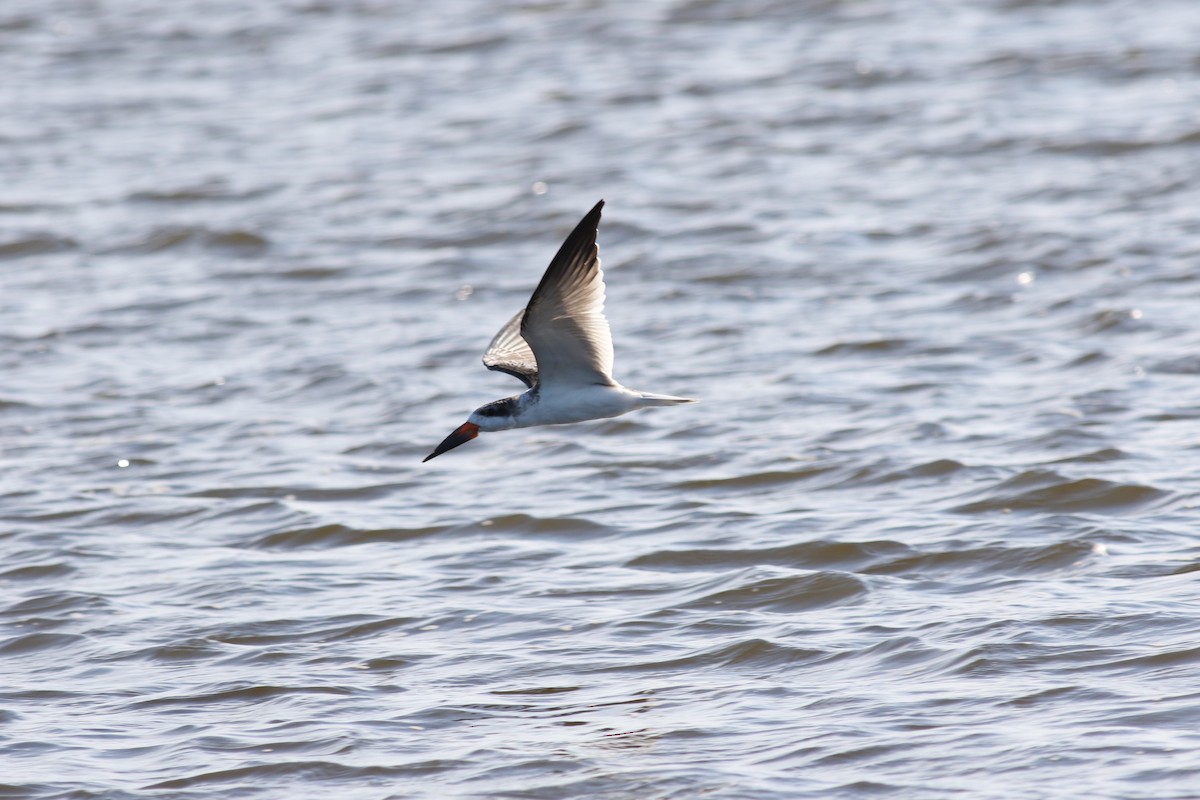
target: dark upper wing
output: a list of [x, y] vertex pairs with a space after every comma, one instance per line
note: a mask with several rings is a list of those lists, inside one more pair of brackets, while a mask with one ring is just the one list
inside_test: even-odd
[[538, 377], [538, 368], [535, 356], [519, 330], [526, 310], [522, 309], [495, 335], [483, 357], [483, 363], [489, 369], [504, 372], [518, 378], [531, 388], [536, 384]]
[[605, 289], [596, 240], [604, 201], [602, 199], [580, 222], [567, 238], [550, 264], [521, 316], [520, 334], [534, 356], [539, 382], [542, 386], [554, 385], [612, 384], [613, 350], [610, 329], [603, 312]]

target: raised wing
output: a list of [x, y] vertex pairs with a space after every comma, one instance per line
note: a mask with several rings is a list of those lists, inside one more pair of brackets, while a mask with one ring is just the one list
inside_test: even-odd
[[603, 202], [602, 199], [580, 222], [567, 238], [550, 264], [521, 316], [520, 335], [533, 353], [540, 385], [616, 385], [611, 375], [613, 363], [613, 349], [609, 324], [604, 315], [605, 288], [596, 241]]
[[506, 373], [518, 378], [531, 388], [536, 384], [538, 377], [538, 365], [533, 352], [521, 333], [521, 327], [525, 312], [523, 308], [495, 335], [483, 357], [483, 363], [489, 369]]

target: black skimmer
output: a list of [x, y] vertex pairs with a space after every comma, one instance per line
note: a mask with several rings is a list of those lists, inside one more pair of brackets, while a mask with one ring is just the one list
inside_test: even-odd
[[422, 461], [427, 461], [475, 438], [479, 433], [542, 425], [561, 424], [617, 416], [640, 408], [696, 402], [691, 399], [635, 391], [622, 386], [612, 377], [613, 349], [610, 328], [604, 314], [605, 288], [596, 241], [604, 200], [600, 201], [580, 222], [563, 243], [526, 305], [495, 335], [482, 359], [488, 369], [504, 372], [522, 380], [529, 389], [522, 394], [488, 403], [473, 411], [467, 421], [451, 433]]

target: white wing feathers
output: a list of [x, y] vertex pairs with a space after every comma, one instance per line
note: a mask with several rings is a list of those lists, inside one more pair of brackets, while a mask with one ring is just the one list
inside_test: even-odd
[[489, 369], [504, 372], [520, 379], [531, 389], [536, 384], [538, 377], [538, 368], [536, 359], [529, 345], [521, 335], [520, 329], [525, 313], [523, 308], [495, 335], [483, 357], [483, 363]]
[[556, 385], [565, 388], [595, 384], [616, 385], [612, 377], [613, 349], [610, 328], [604, 313], [605, 289], [596, 240], [603, 204], [602, 199], [580, 222], [567, 238], [550, 264], [525, 309], [506, 324], [493, 340], [483, 360], [486, 366], [514, 375], [529, 384]]
[[613, 347], [609, 325], [604, 313], [605, 289], [596, 240], [603, 202], [601, 200], [580, 222], [567, 238], [550, 264], [527, 305], [520, 332], [536, 355], [540, 384], [612, 385]]

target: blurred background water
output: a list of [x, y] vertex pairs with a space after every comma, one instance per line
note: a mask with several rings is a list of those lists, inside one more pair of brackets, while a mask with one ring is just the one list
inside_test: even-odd
[[[1199, 587], [1200, 311], [1200, 5], [1187, 1], [648, 0], [230, 1], [8, 0], [0, 8], [0, 796], [19, 798], [680, 798], [1194, 798], [1200, 793]], [[608, 202], [600, 234], [619, 377], [630, 386], [701, 398], [703, 403], [579, 425], [492, 434], [424, 466], [419, 460], [476, 406], [521, 388], [477, 361], [490, 336], [524, 302], [564, 235], [601, 196]]]

